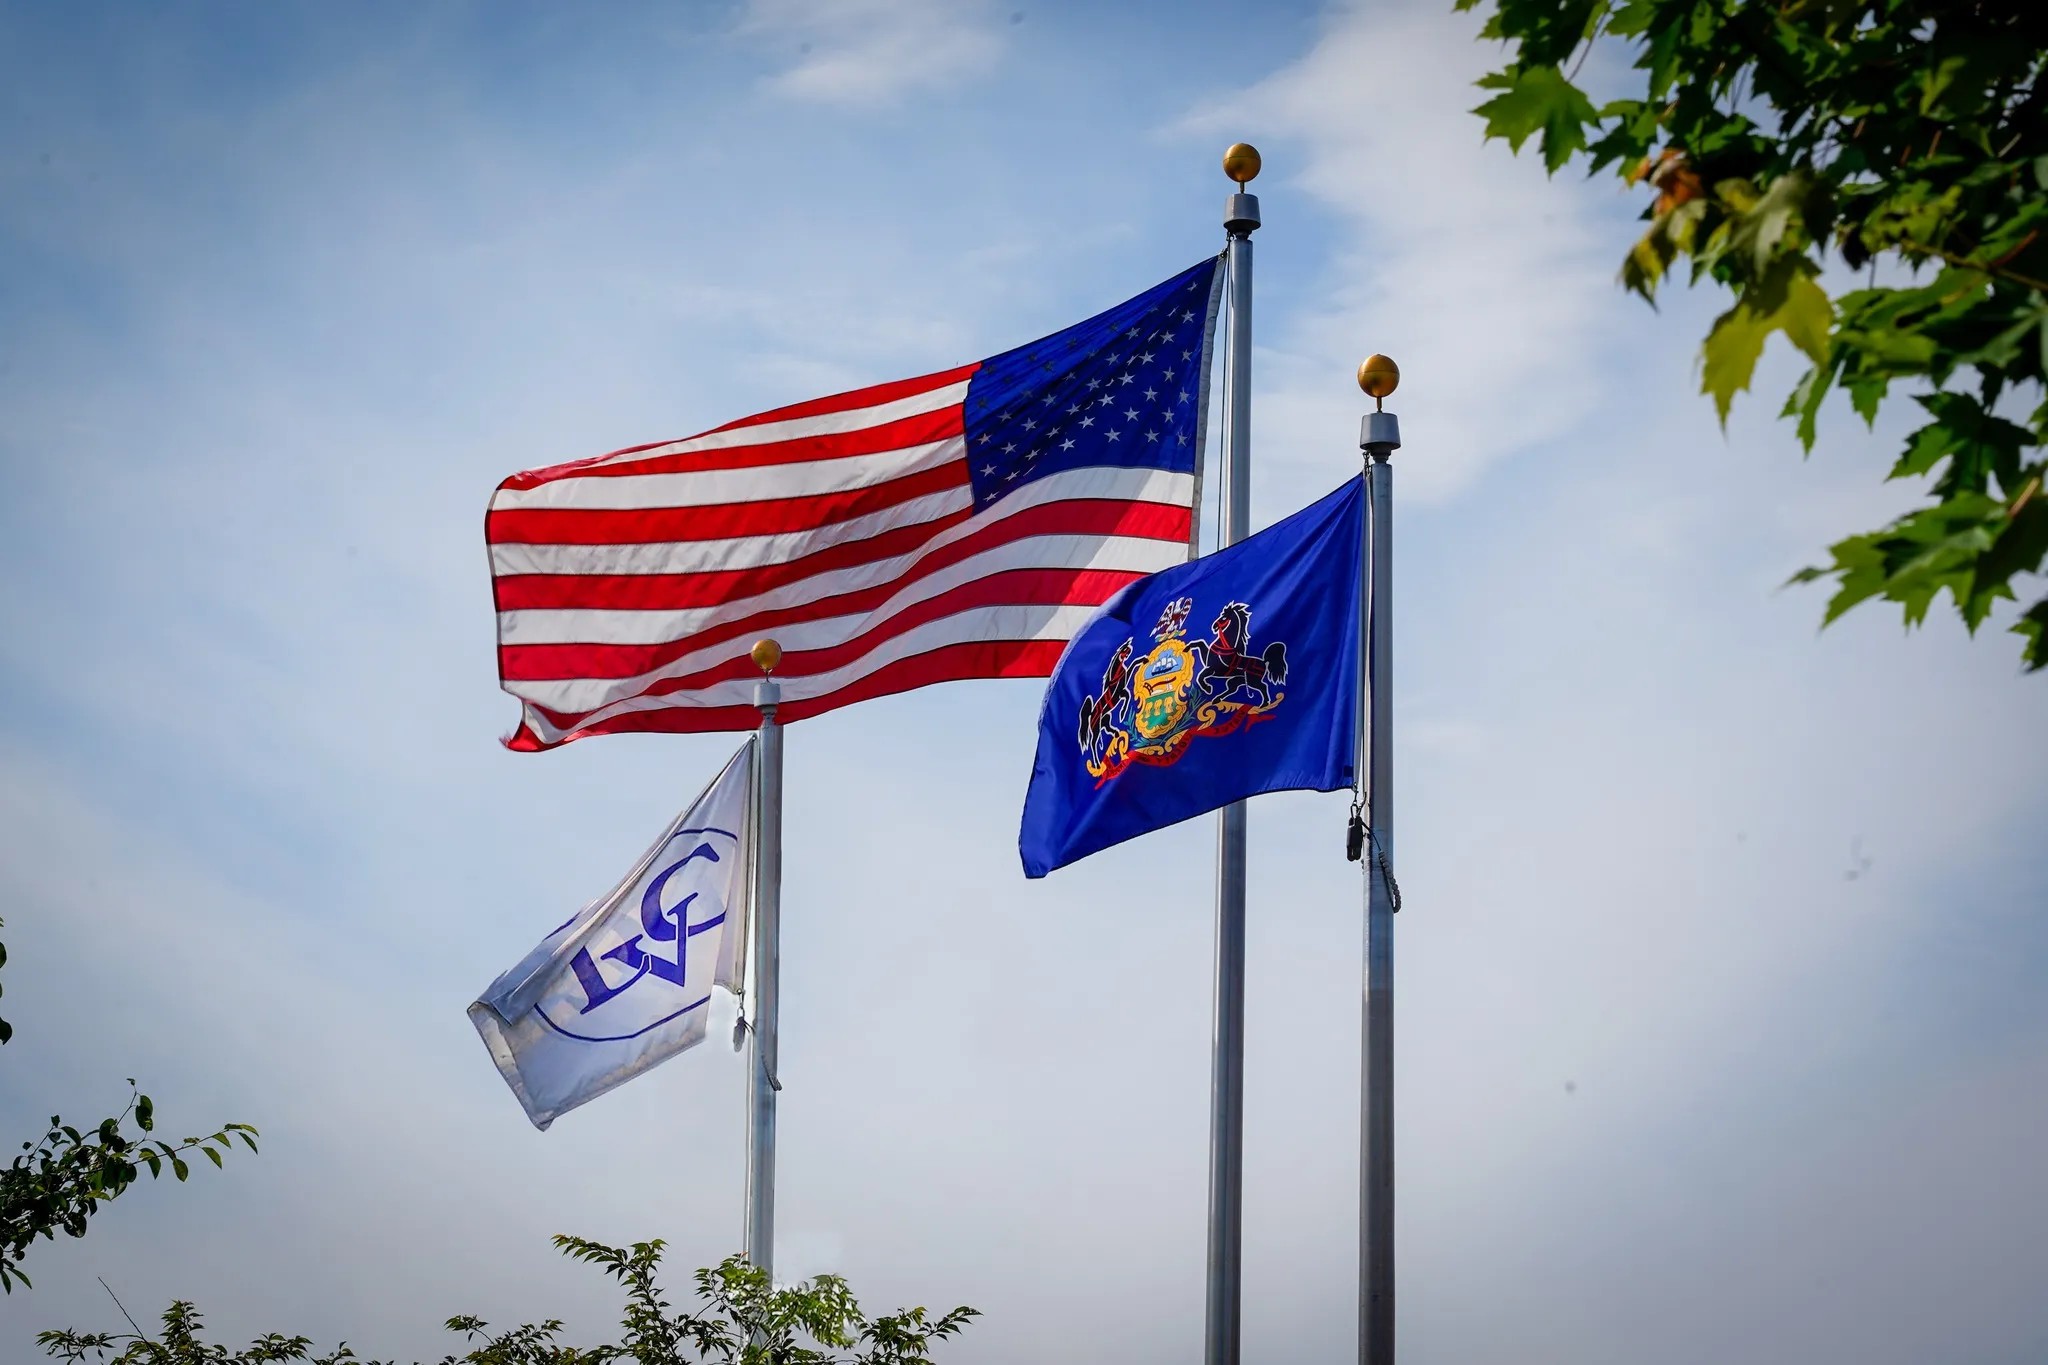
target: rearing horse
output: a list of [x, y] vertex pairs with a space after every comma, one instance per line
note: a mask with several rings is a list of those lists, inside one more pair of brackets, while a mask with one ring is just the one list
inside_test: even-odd
[[1130, 698], [1130, 662], [1132, 654], [1132, 643], [1128, 638], [1112, 656], [1105, 670], [1101, 691], [1094, 699], [1083, 699], [1079, 720], [1079, 743], [1084, 752], [1093, 755], [1094, 747], [1116, 710]]
[[1244, 602], [1227, 602], [1212, 625], [1213, 639], [1193, 642], [1191, 648], [1200, 660], [1195, 685], [1205, 696], [1226, 696], [1240, 688], [1258, 691], [1261, 706], [1272, 703], [1274, 685], [1284, 685], [1287, 678], [1286, 643], [1277, 640], [1267, 645], [1262, 654], [1248, 654], [1250, 608]]

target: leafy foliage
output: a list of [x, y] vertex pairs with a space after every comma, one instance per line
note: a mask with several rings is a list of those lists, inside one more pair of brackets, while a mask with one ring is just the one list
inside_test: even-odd
[[38, 1341], [50, 1356], [75, 1365], [85, 1362], [107, 1362], [111, 1365], [274, 1365], [279, 1362], [308, 1362], [312, 1365], [346, 1365], [360, 1360], [344, 1343], [333, 1354], [314, 1356], [309, 1338], [264, 1335], [239, 1352], [200, 1340], [201, 1314], [189, 1302], [176, 1301], [163, 1313], [161, 1338], [147, 1338], [139, 1332], [119, 1334], [84, 1334], [67, 1331], [46, 1331], [38, 1334]]
[[767, 1274], [737, 1255], [694, 1275], [702, 1313], [676, 1313], [655, 1282], [665, 1244], [658, 1240], [618, 1248], [576, 1237], [556, 1236], [554, 1244], [572, 1258], [601, 1267], [627, 1290], [621, 1343], [580, 1349], [556, 1345], [559, 1321], [525, 1325], [493, 1338], [485, 1323], [473, 1317], [453, 1317], [447, 1326], [483, 1343], [462, 1357], [447, 1356], [442, 1365], [605, 1365], [618, 1360], [639, 1365], [927, 1365], [933, 1344], [960, 1332], [978, 1311], [962, 1306], [933, 1319], [922, 1306], [871, 1320], [865, 1315], [843, 1279], [827, 1274], [791, 1287], [775, 1288]]
[[[978, 1312], [963, 1306], [934, 1319], [921, 1306], [869, 1320], [842, 1278], [828, 1275], [781, 1289], [739, 1255], [695, 1274], [702, 1312], [675, 1312], [656, 1281], [665, 1244], [658, 1240], [618, 1248], [576, 1237], [557, 1236], [554, 1244], [572, 1258], [598, 1266], [625, 1287], [621, 1341], [582, 1349], [560, 1344], [561, 1320], [525, 1324], [494, 1335], [485, 1321], [473, 1316], [454, 1316], [445, 1325], [470, 1343], [465, 1355], [444, 1357], [444, 1365], [706, 1365], [929, 1365], [932, 1345], [959, 1333]], [[37, 1338], [49, 1355], [75, 1365], [250, 1365], [298, 1361], [332, 1365], [359, 1360], [344, 1342], [332, 1355], [314, 1357], [307, 1337], [263, 1336], [238, 1355], [198, 1340], [199, 1315], [190, 1303], [176, 1302], [164, 1315], [161, 1341], [139, 1333], [105, 1334], [48, 1331]]]
[[[156, 1179], [167, 1165], [180, 1183], [190, 1176], [186, 1155], [197, 1151], [218, 1167], [237, 1138], [255, 1152], [257, 1129], [234, 1122], [205, 1137], [187, 1138], [174, 1145], [146, 1136], [154, 1130], [154, 1106], [149, 1096], [139, 1093], [130, 1077], [130, 1098], [123, 1111], [84, 1133], [53, 1115], [40, 1143], [23, 1142], [23, 1153], [0, 1173], [0, 1289], [11, 1294], [14, 1284], [32, 1285], [20, 1265], [37, 1236], [53, 1241], [57, 1230], [82, 1238], [98, 1205], [119, 1196], [139, 1178], [141, 1165]], [[0, 1020], [0, 1045], [12, 1039], [12, 1029]], [[131, 1118], [138, 1133], [129, 1135], [122, 1128]], [[4, 945], [0, 945], [0, 966], [6, 963]]]
[[[1835, 580], [1827, 621], [1873, 597], [1898, 602], [1909, 627], [1946, 591], [1972, 633], [2048, 553], [2048, 513], [2041, 497], [2048, 432], [2048, 73], [2048, 4], [2024, 0], [1493, 0], [1483, 36], [1507, 42], [1510, 61], [1479, 84], [1501, 92], [1473, 111], [1515, 150], [1534, 137], [1551, 172], [1576, 159], [1654, 191], [1644, 234], [1622, 261], [1620, 281], [1650, 303], [1678, 260], [1734, 296], [1703, 342], [1700, 377], [1723, 422], [1772, 334], [1782, 334], [1812, 365], [1782, 409], [1810, 451], [1824, 397], [1839, 389], [1871, 423], [1896, 382], [1910, 383], [1931, 421], [1912, 432], [1890, 478], [1929, 478], [1928, 503], [1884, 528], [1837, 542], [1828, 565], [1802, 570], [1793, 581]], [[1595, 45], [1627, 49], [1642, 94], [1597, 107], [1573, 81]], [[2048, 668], [2048, 595], [2016, 623], [2029, 670]], [[1830, 296], [1819, 279], [1830, 252], [1854, 271], [1872, 265], [1871, 285]], [[1907, 268], [1909, 284], [1878, 286], [1878, 260]]]
[[[138, 1179], [144, 1166], [155, 1179], [168, 1167], [178, 1181], [184, 1182], [191, 1172], [186, 1156], [197, 1152], [219, 1167], [236, 1139], [256, 1151], [256, 1129], [234, 1122], [205, 1137], [188, 1137], [175, 1144], [146, 1136], [155, 1130], [151, 1097], [135, 1091], [132, 1077], [130, 1100], [121, 1113], [82, 1133], [53, 1115], [39, 1143], [23, 1143], [24, 1152], [0, 1173], [0, 1287], [11, 1293], [13, 1283], [31, 1284], [19, 1266], [37, 1236], [52, 1240], [59, 1229], [71, 1237], [83, 1237], [90, 1218], [104, 1202], [118, 1197]], [[137, 1134], [123, 1131], [131, 1117]]]

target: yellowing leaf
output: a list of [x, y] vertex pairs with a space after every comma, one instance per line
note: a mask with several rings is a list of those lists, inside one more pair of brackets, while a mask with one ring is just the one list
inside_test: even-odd
[[1781, 331], [1818, 366], [1825, 365], [1829, 355], [1829, 335], [1833, 321], [1833, 307], [1827, 295], [1812, 278], [1813, 265], [1803, 257], [1784, 256], [1775, 263], [1763, 280], [1745, 289], [1737, 305], [1719, 317], [1702, 347], [1702, 391], [1714, 397], [1719, 418], [1724, 425], [1735, 393], [1748, 389], [1756, 362], [1771, 332]]
[[1715, 194], [1732, 213], [1739, 214], [1751, 211], [1758, 202], [1759, 195], [1753, 184], [1746, 179], [1730, 179], [1719, 180], [1714, 186]]
[[1729, 248], [1747, 257], [1750, 270], [1759, 276], [1768, 272], [1780, 245], [1796, 222], [1800, 222], [1805, 203], [1814, 189], [1811, 175], [1799, 169], [1777, 177], [1760, 196], [1748, 181], [1726, 180], [1717, 183], [1716, 191], [1731, 211]]
[[1828, 296], [1809, 274], [1800, 270], [1789, 284], [1785, 302], [1774, 317], [1788, 339], [1818, 365], [1826, 363], [1829, 353], [1829, 335], [1833, 321], [1833, 308]]
[[1658, 218], [1625, 258], [1618, 276], [1624, 287], [1639, 294], [1654, 306], [1654, 293], [1664, 274], [1679, 252], [1691, 252], [1698, 227], [1707, 209], [1706, 201], [1694, 199], [1683, 203]]
[[1735, 393], [1747, 389], [1770, 328], [1744, 304], [1739, 304], [1719, 317], [1702, 346], [1702, 392], [1713, 395], [1719, 418], [1724, 426]]

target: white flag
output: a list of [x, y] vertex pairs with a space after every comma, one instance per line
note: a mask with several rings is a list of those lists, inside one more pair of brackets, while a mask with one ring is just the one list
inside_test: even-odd
[[754, 743], [751, 737], [700, 796], [676, 818], [616, 889], [578, 913], [494, 982], [467, 1011], [500, 1071], [536, 1127], [544, 1130], [559, 1116], [704, 1039], [713, 985], [738, 992], [743, 978], [750, 889]]

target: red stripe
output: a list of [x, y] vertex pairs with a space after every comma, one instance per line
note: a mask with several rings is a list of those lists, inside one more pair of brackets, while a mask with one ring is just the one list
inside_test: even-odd
[[[777, 719], [787, 724], [857, 702], [945, 681], [989, 678], [1050, 676], [1066, 645], [1057, 641], [985, 641], [954, 644], [890, 664], [838, 691], [810, 700], [783, 703]], [[760, 724], [760, 713], [750, 705], [699, 708], [678, 707], [627, 713], [577, 731], [553, 744], [545, 744], [524, 724], [504, 742], [508, 748], [530, 753], [594, 735], [636, 732], [691, 733], [752, 730]]]
[[978, 361], [961, 367], [920, 377], [881, 384], [791, 405], [734, 421], [712, 430], [721, 432], [753, 425], [818, 416], [882, 404], [944, 387], [971, 377], [983, 363]]
[[653, 474], [761, 467], [871, 455], [933, 443], [963, 434], [964, 426], [963, 406], [957, 404], [930, 412], [921, 413], [853, 431], [776, 440], [759, 444], [693, 452], [674, 452], [574, 471], [578, 477], [623, 477]]
[[672, 441], [658, 441], [631, 446], [605, 454], [521, 472], [509, 476], [498, 485], [498, 491], [528, 489], [623, 456], [672, 444]]
[[[969, 609], [998, 605], [1099, 605], [1114, 591], [1143, 573], [1133, 570], [1023, 568], [993, 573], [914, 604], [840, 646], [787, 654], [781, 670], [785, 677], [808, 676], [851, 662], [879, 643], [918, 625]], [[766, 632], [793, 623], [854, 613], [850, 598], [875, 596], [864, 592], [837, 599], [839, 610], [819, 611], [812, 602], [718, 626], [683, 640], [651, 645], [556, 644], [501, 647], [499, 652], [501, 680], [536, 681], [637, 677], [718, 642]], [[743, 656], [694, 675], [652, 684], [649, 693], [699, 689], [730, 677], [749, 676], [754, 666]], [[870, 607], [887, 600], [885, 591]]]
[[[889, 383], [798, 404], [738, 420], [697, 435], [707, 435], [759, 424], [858, 409], [930, 391], [971, 376], [980, 366], [980, 361], [967, 366], [914, 379]], [[499, 490], [525, 490], [573, 474], [601, 473], [597, 466], [640, 452], [678, 443], [674, 441], [658, 441], [631, 446], [602, 455], [516, 473], [501, 482]]]
[[[747, 569], [686, 574], [614, 575], [504, 575], [494, 580], [499, 610], [558, 609], [658, 610], [703, 607], [744, 599], [822, 573], [910, 553], [937, 534], [976, 515], [964, 508], [959, 513], [864, 540], [836, 546], [790, 562]], [[1121, 536], [1185, 542], [1192, 513], [1183, 505], [1100, 499], [1076, 499], [1039, 505], [993, 521], [954, 542], [938, 548], [889, 584], [895, 587], [995, 546], [1036, 535], [1057, 534]]]
[[[978, 581], [913, 608], [840, 645], [786, 654], [778, 670], [784, 678], [818, 675], [857, 662], [879, 646], [914, 627], [973, 607], [1002, 603], [977, 600]], [[701, 691], [720, 682], [752, 678], [758, 669], [744, 653], [692, 674], [657, 680], [631, 695], [635, 697], [660, 697]], [[1144, 575], [1138, 573], [1097, 570], [1073, 572], [1067, 585], [1045, 584], [1046, 589], [1060, 588], [1064, 595], [1055, 601], [1019, 605], [1065, 605], [1098, 606], [1126, 583]], [[567, 728], [591, 712], [562, 712], [530, 702], [555, 726]]]
[[700, 506], [601, 510], [545, 508], [519, 508], [487, 513], [486, 537], [490, 544], [623, 545], [721, 540], [739, 537], [809, 531], [891, 508], [912, 499], [967, 485], [970, 477], [963, 457], [904, 477], [835, 493]]

